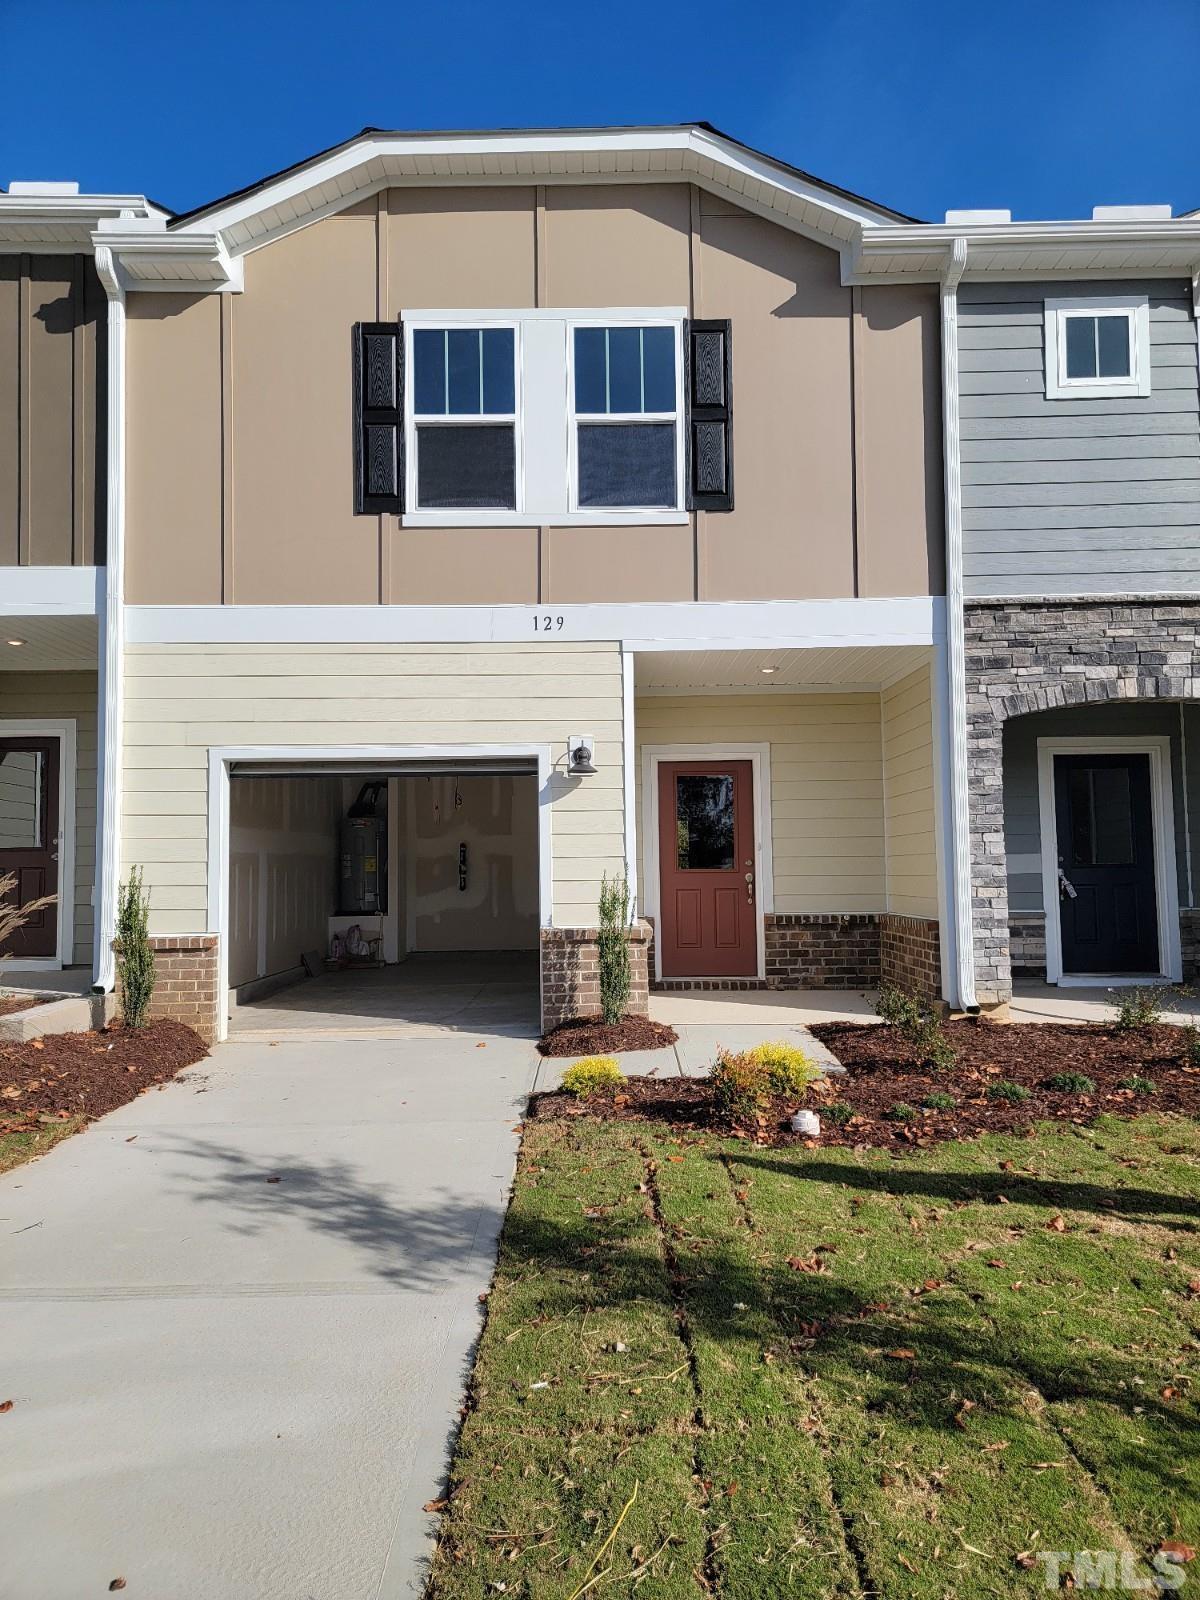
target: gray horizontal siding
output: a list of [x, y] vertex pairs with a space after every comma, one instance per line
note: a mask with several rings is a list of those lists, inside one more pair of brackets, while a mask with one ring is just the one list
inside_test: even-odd
[[[1200, 589], [1200, 399], [1198, 395], [1196, 332], [1188, 284], [1173, 281], [963, 285], [959, 292], [961, 420], [965, 591], [970, 595], [1194, 591]], [[1046, 400], [1043, 365], [1044, 300], [1050, 297], [1148, 293], [1150, 305], [1152, 393], [1144, 398]]]

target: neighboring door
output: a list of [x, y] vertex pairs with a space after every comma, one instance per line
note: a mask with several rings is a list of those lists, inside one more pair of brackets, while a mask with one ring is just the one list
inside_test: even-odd
[[1058, 854], [1062, 973], [1067, 974], [1154, 974], [1160, 971], [1150, 758], [1145, 754], [1056, 755], [1055, 760], [1055, 803]]
[[660, 912], [657, 934], [663, 977], [754, 977], [757, 973], [757, 900], [755, 876], [753, 776], [751, 761], [714, 761], [662, 762], [658, 768], [659, 798]]
[[[9, 891], [6, 902], [24, 906], [44, 896], [58, 894], [60, 740], [54, 737], [0, 737], [0, 879], [16, 877], [15, 891]], [[58, 908], [53, 905], [34, 912], [4, 947], [5, 953], [19, 958], [54, 958], [58, 951]]]

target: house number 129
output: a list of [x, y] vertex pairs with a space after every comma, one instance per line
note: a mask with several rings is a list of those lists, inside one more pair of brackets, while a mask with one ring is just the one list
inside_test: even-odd
[[534, 631], [538, 633], [548, 633], [561, 631], [565, 620], [563, 615], [535, 614], [534, 621]]

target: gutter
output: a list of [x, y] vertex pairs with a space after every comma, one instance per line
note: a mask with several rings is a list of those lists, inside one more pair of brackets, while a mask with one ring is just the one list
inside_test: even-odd
[[98, 242], [95, 249], [95, 267], [107, 295], [107, 474], [105, 595], [101, 615], [98, 706], [99, 716], [97, 851], [94, 902], [96, 907], [93, 992], [110, 992], [116, 984], [115, 940], [121, 859], [121, 774], [123, 750], [124, 555], [126, 395], [125, 371], [126, 351], [125, 287], [111, 248]]
[[958, 235], [951, 240], [940, 286], [941, 325], [946, 579], [947, 701], [949, 735], [950, 823], [950, 896], [952, 917], [953, 959], [951, 1005], [966, 1012], [978, 1010], [975, 988], [966, 705], [959, 382], [958, 311], [957, 290], [968, 260], [968, 239]]

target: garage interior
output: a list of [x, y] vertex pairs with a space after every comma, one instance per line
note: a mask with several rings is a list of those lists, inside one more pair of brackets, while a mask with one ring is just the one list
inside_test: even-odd
[[529, 764], [496, 761], [430, 769], [321, 766], [295, 770], [241, 763], [231, 771], [229, 834], [229, 985], [231, 1032], [255, 1032], [276, 1027], [511, 1026], [536, 1029], [538, 1014], [539, 889], [537, 776]]

